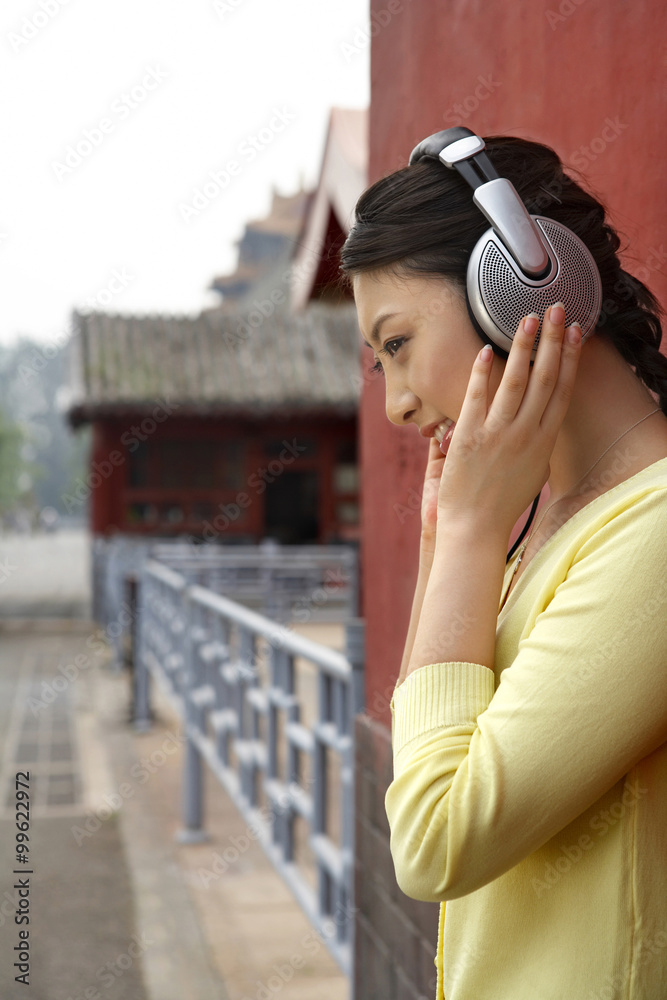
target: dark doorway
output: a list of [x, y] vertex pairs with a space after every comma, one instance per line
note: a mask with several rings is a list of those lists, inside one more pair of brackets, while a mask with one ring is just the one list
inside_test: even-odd
[[267, 483], [265, 514], [265, 536], [274, 538], [281, 544], [294, 544], [317, 543], [319, 539], [318, 504], [318, 472], [314, 471], [284, 471], [271, 483]]

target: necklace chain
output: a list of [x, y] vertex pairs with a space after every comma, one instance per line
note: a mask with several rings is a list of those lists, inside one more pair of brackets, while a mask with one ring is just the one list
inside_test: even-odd
[[561, 500], [578, 485], [592, 470], [618, 441], [640, 423], [653, 414], [660, 411], [662, 407], [657, 407], [634, 424], [613, 441], [605, 450], [596, 461], [573, 486], [564, 494], [551, 503], [542, 514], [536, 526], [532, 528], [527, 538], [520, 548], [518, 557], [513, 570], [512, 578], [516, 573], [526, 548], [535, 531], [538, 529], [551, 507]]

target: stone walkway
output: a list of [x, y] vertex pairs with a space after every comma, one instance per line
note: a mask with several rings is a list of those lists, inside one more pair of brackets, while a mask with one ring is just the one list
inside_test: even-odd
[[[94, 989], [107, 1000], [149, 1000], [143, 985], [142, 963], [143, 943], [135, 917], [132, 880], [118, 814], [112, 814], [86, 846], [78, 844], [73, 832], [87, 820], [87, 808], [96, 796], [95, 781], [89, 781], [97, 749], [81, 738], [81, 724], [91, 707], [83, 684], [55, 692], [53, 684], [65, 679], [56, 672], [57, 664], [79, 654], [83, 635], [57, 628], [43, 629], [35, 621], [27, 629], [4, 626], [0, 635], [0, 738], [2, 774], [0, 815], [0, 996], [5, 1000], [28, 996], [35, 1000], [78, 1000]], [[27, 902], [28, 989], [14, 978], [27, 970], [14, 967], [21, 926], [14, 921], [21, 894]], [[17, 777], [29, 797], [29, 830], [18, 831], [16, 821]], [[20, 863], [18, 846], [28, 846], [28, 864]], [[17, 839], [20, 832], [30, 840]]]

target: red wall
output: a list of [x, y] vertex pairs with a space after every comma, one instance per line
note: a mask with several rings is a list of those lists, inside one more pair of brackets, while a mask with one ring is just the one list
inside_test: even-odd
[[[482, 135], [504, 133], [547, 143], [570, 165], [581, 169], [587, 181], [612, 210], [610, 217], [630, 246], [634, 260], [626, 256], [626, 269], [648, 284], [664, 305], [667, 300], [667, 275], [664, 238], [667, 208], [664, 196], [665, 124], [664, 40], [667, 35], [667, 6], [658, 0], [534, 0], [522, 4], [495, 0], [371, 0], [371, 97], [369, 184], [407, 163], [410, 151], [424, 136], [459, 123]], [[364, 387], [360, 417], [362, 477], [362, 549], [364, 614], [367, 623], [366, 696], [368, 713], [390, 725], [389, 699], [400, 667], [417, 572], [420, 519], [418, 509], [400, 519], [394, 505], [409, 506], [410, 489], [420, 493], [428, 443], [387, 421], [383, 379], [372, 379]], [[372, 352], [364, 346], [362, 356], [364, 370], [372, 364]]]

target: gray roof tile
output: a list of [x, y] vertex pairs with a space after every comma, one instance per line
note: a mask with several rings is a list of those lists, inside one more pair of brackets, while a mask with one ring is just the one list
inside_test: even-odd
[[287, 411], [328, 410], [342, 415], [355, 413], [359, 403], [361, 338], [354, 303], [334, 305], [315, 302], [299, 315], [277, 312], [252, 329], [245, 324], [247, 316], [207, 311], [196, 317], [168, 316], [128, 316], [105, 313], [74, 314], [72, 400], [69, 411], [70, 421], [75, 424], [115, 411], [146, 408], [160, 397], [203, 413], [242, 411]]

